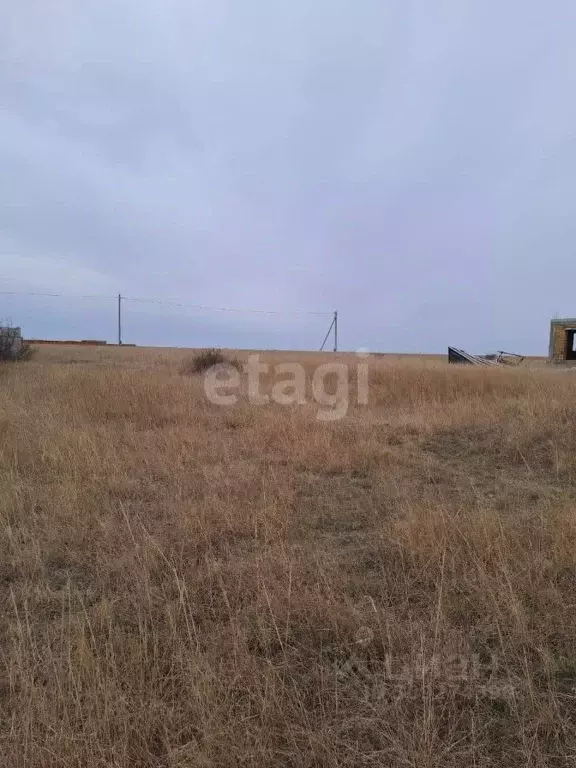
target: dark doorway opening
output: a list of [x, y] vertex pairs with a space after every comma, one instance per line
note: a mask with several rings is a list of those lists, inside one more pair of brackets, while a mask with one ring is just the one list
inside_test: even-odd
[[576, 329], [566, 329], [566, 355], [565, 360], [576, 360], [575, 338], [576, 334]]

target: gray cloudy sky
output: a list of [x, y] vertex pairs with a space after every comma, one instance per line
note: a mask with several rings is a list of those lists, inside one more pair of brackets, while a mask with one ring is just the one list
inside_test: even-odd
[[[3, 4], [0, 17], [0, 276], [4, 291], [110, 294], [165, 298], [194, 304], [286, 310], [340, 310], [342, 347], [397, 351], [443, 351], [449, 342], [482, 352], [505, 347], [525, 353], [545, 353], [551, 315], [576, 315], [576, 54], [574, 48], [576, 5], [569, 0], [434, 0], [293, 0], [281, 3], [270, 0], [22, 0]], [[320, 343], [330, 318], [226, 314], [126, 303], [125, 336], [129, 342], [183, 345], [314, 347]], [[27, 336], [115, 338], [113, 301], [0, 297], [0, 315], [22, 324]]]

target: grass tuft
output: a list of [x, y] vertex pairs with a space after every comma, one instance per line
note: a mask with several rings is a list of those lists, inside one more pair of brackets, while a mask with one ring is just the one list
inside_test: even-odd
[[241, 365], [236, 359], [228, 357], [218, 349], [212, 348], [210, 349], [204, 349], [182, 363], [180, 371], [184, 374], [199, 374], [204, 373], [217, 366], [231, 366], [241, 371]]

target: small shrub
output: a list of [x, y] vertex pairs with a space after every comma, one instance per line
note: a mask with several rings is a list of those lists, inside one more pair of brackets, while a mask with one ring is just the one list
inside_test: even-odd
[[35, 350], [30, 344], [22, 339], [19, 328], [13, 328], [4, 326], [0, 328], [0, 361], [7, 362], [17, 362], [28, 361], [33, 357]]
[[231, 366], [240, 371], [242, 367], [240, 362], [234, 358], [228, 359], [220, 350], [213, 348], [203, 350], [184, 362], [181, 368], [181, 373], [186, 374], [200, 374], [205, 372], [215, 366]]

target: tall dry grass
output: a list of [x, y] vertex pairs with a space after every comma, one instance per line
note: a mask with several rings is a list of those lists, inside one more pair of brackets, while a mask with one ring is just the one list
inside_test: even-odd
[[205, 399], [200, 378], [179, 375], [183, 353], [130, 350], [39, 351], [36, 362], [0, 369], [0, 764], [44, 768], [247, 766], [569, 766], [576, 760], [576, 514], [576, 377], [543, 371], [493, 371], [377, 360], [372, 364], [370, 407], [352, 407], [344, 421], [318, 423], [313, 405], [217, 408]]

